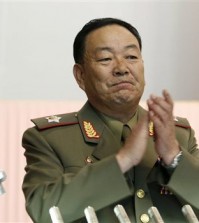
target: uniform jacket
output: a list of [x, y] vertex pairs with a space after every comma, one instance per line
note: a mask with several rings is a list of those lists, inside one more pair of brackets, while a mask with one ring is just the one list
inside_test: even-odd
[[[49, 207], [58, 206], [65, 223], [72, 222], [85, 223], [84, 210], [87, 206], [92, 206], [95, 210], [100, 223], [119, 223], [114, 214], [113, 209], [117, 204], [122, 204], [126, 211], [132, 222], [152, 222], [147, 220], [147, 209], [153, 205], [157, 207], [166, 223], [169, 222], [176, 223], [186, 222], [181, 212], [182, 205], [186, 204], [190, 204], [196, 212], [199, 210], [199, 153], [193, 131], [186, 119], [180, 118], [175, 119], [176, 129], [176, 135], [183, 153], [178, 166], [172, 171], [167, 170], [158, 162], [158, 158], [154, 149], [154, 137], [149, 137], [146, 153], [141, 163], [137, 166], [129, 171], [124, 175], [121, 171], [114, 156], [121, 147], [119, 142], [111, 131], [97, 114], [88, 101], [79, 112], [72, 113], [34, 119], [35, 126], [27, 130], [23, 135], [22, 144], [25, 149], [25, 155], [27, 162], [25, 169], [26, 173], [23, 183], [23, 190], [26, 200], [26, 208], [33, 221], [39, 223], [50, 223]], [[146, 112], [143, 108], [139, 107], [138, 114], [138, 120]]]

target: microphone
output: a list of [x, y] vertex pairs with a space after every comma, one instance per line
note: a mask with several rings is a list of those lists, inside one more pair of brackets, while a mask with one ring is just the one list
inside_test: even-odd
[[6, 178], [6, 173], [4, 171], [0, 171], [0, 195], [4, 194], [5, 192], [5, 190], [2, 184], [3, 180], [4, 182]]
[[90, 223], [99, 223], [99, 222], [96, 215], [94, 208], [90, 206], [88, 206], [88, 207], [84, 209], [84, 213], [86, 217], [87, 222]]
[[148, 209], [148, 213], [150, 217], [154, 222], [155, 223], [164, 223], [164, 222], [157, 208], [153, 206]]
[[54, 206], [50, 208], [49, 211], [51, 217], [52, 223], [64, 223], [63, 219], [60, 212], [59, 208], [55, 206]]
[[120, 223], [131, 223], [131, 222], [123, 206], [119, 204], [114, 207], [114, 212], [118, 219]]
[[182, 212], [185, 217], [189, 223], [199, 223], [199, 221], [196, 216], [191, 206], [187, 204], [188, 205], [184, 205], [182, 208]]

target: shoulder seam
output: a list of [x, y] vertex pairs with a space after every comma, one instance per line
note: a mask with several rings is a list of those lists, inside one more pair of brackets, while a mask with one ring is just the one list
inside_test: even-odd
[[60, 123], [56, 124], [43, 127], [39, 127], [36, 125], [35, 125], [37, 129], [41, 130], [45, 130], [57, 127], [68, 126], [78, 124], [78, 122], [69, 122], [71, 123], [68, 122], [66, 123]]

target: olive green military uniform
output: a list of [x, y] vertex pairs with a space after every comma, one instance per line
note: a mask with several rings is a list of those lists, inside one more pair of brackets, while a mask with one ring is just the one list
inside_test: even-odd
[[[189, 204], [193, 207], [195, 211], [199, 211], [199, 153], [194, 136], [194, 131], [191, 129], [187, 120], [180, 118], [175, 119], [176, 127], [176, 135], [181, 147], [183, 154], [177, 167], [173, 170], [167, 170], [158, 162], [158, 158], [154, 150], [154, 137], [150, 135], [145, 156], [140, 164], [123, 175], [114, 156], [121, 147], [120, 139], [117, 139], [116, 134], [109, 127], [104, 119], [87, 102], [79, 112], [48, 117], [41, 118], [33, 120], [36, 126], [27, 130], [24, 134], [23, 139], [23, 146], [25, 149], [25, 155], [27, 160], [26, 173], [23, 184], [23, 189], [26, 200], [26, 208], [33, 221], [39, 223], [46, 223], [51, 222], [49, 212], [49, 208], [53, 206], [58, 206], [65, 222], [86, 222], [84, 215], [84, 209], [88, 206], [92, 206], [96, 211], [100, 223], [119, 223], [113, 212], [114, 205], [121, 204], [124, 206], [126, 211], [132, 222], [151, 222], [148, 217], [147, 211], [152, 205], [157, 207], [166, 223], [173, 222], [171, 223], [185, 222], [185, 219], [181, 213], [181, 206], [185, 204]], [[137, 113], [138, 120], [146, 111], [143, 108], [139, 107]]]

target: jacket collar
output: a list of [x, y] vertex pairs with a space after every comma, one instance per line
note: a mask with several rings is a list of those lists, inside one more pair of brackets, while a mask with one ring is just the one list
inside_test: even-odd
[[91, 106], [89, 102], [86, 102], [86, 103], [77, 114], [77, 116], [84, 139], [86, 142], [95, 143], [99, 143], [100, 140], [104, 129], [104, 126], [102, 121], [97, 113], [93, 107]]
[[91, 106], [89, 102], [87, 102], [78, 113], [77, 115], [82, 133], [85, 141], [88, 143], [92, 143], [95, 144], [95, 149], [94, 149], [92, 154], [95, 158], [100, 159], [102, 159], [108, 156], [115, 154], [119, 149], [121, 145], [116, 141], [112, 132], [111, 131], [106, 125], [97, 113], [97, 111]]
[[[92, 155], [98, 159], [102, 159], [108, 156], [115, 154], [121, 148], [121, 144], [116, 140], [113, 134], [103, 121], [98, 115], [96, 110], [91, 106], [89, 102], [87, 102], [78, 113], [77, 116], [84, 139], [87, 143], [91, 143], [95, 144], [95, 148], [93, 151]], [[151, 148], [147, 148], [147, 152], [149, 152], [150, 156], [146, 155], [148, 156], [145, 157], [152, 157], [148, 164], [148, 158], [142, 162], [146, 165], [150, 165], [154, 164], [154, 163], [157, 158], [154, 151], [150, 151], [154, 149], [150, 147], [154, 147], [153, 144], [153, 137], [149, 137], [149, 142], [150, 140], [149, 147]], [[139, 106], [138, 111], [138, 121], [145, 113], [146, 115], [146, 110]], [[155, 155], [152, 156], [151, 156], [151, 152]]]

